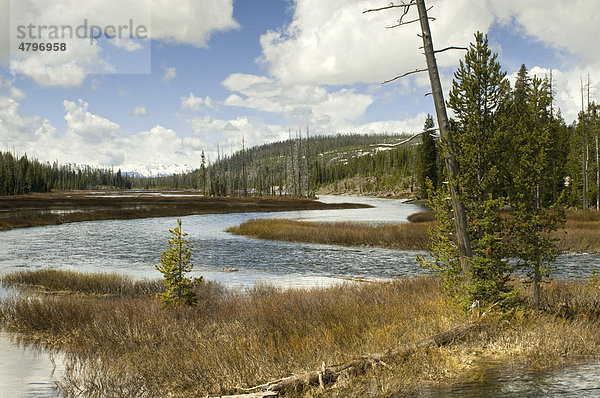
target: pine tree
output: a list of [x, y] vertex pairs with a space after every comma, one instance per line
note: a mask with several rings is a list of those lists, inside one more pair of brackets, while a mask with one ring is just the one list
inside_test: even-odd
[[528, 78], [526, 67], [522, 66], [516, 83], [510, 116], [512, 120], [513, 132], [510, 137], [510, 157], [507, 162], [510, 166], [510, 173], [507, 179], [508, 183], [505, 188], [511, 217], [507, 224], [509, 237], [506, 241], [510, 246], [508, 250], [518, 262], [517, 266], [526, 268], [531, 275], [534, 289], [534, 307], [539, 305], [542, 279], [550, 274], [550, 265], [556, 258], [558, 251], [555, 240], [549, 234], [563, 224], [564, 214], [556, 208], [556, 203], [548, 203], [545, 199], [544, 190], [551, 186], [549, 180], [552, 176], [551, 172], [552, 136], [554, 124], [551, 113], [551, 97], [547, 81], [536, 77], [532, 79]]
[[468, 275], [462, 275], [457, 246], [455, 241], [451, 207], [446, 199], [449, 195], [446, 186], [430, 199], [430, 205], [438, 213], [439, 226], [432, 230], [430, 250], [433, 262], [420, 257], [420, 264], [436, 271], [442, 276], [445, 286], [461, 296], [467, 304], [477, 300], [483, 305], [497, 303], [502, 307], [510, 307], [516, 295], [507, 284], [510, 275], [509, 256], [503, 243], [504, 222], [499, 210], [506, 204], [502, 195], [502, 161], [504, 146], [499, 121], [506, 108], [510, 86], [495, 55], [490, 52], [486, 36], [479, 31], [455, 74], [448, 104], [457, 118], [450, 123], [450, 131], [458, 167], [457, 181], [468, 220], [467, 230], [469, 235], [472, 256], [468, 261]]
[[422, 135], [422, 142], [418, 149], [417, 156], [417, 180], [420, 192], [420, 196], [423, 198], [428, 198], [427, 181], [431, 181], [431, 186], [435, 189], [438, 185], [438, 164], [437, 160], [438, 156], [437, 149], [433, 133], [434, 121], [432, 116], [428, 115], [426, 119]]
[[195, 305], [197, 301], [196, 293], [192, 290], [195, 284], [202, 281], [202, 278], [198, 279], [191, 279], [186, 276], [193, 268], [193, 264], [191, 264], [191, 258], [193, 245], [190, 245], [190, 241], [185, 239], [187, 233], [182, 233], [182, 221], [178, 217], [176, 229], [170, 230], [172, 236], [169, 242], [169, 249], [163, 252], [161, 258], [160, 265], [155, 265], [156, 269], [163, 274], [165, 286], [165, 292], [157, 294], [165, 306], [176, 304], [185, 304], [191, 306]]

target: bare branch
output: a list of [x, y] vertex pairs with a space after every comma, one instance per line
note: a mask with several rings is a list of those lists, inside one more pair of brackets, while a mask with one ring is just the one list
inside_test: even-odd
[[402, 78], [411, 74], [423, 72], [427, 72], [429, 70], [425, 68], [426, 69], [417, 69], [413, 71], [407, 72], [401, 75], [395, 77], [391, 79], [385, 81], [380, 84], [385, 84], [396, 80]]
[[407, 8], [411, 6], [416, 5], [416, 2], [411, 1], [410, 3], [394, 4], [392, 1], [389, 6], [373, 9], [364, 10], [363, 13], [376, 12], [389, 9], [396, 8]]
[[[399, 22], [395, 25], [389, 26], [385, 28], [389, 29], [394, 28], [405, 25], [417, 22], [420, 22], [420, 19], [417, 19], [405, 22], [402, 21], [402, 18], [401, 18], [397, 21]], [[428, 19], [432, 21], [434, 21], [437, 19], [433, 17], [429, 17]]]
[[424, 97], [426, 97], [433, 94], [432, 92], [429, 92], [425, 94]]
[[434, 53], [439, 53], [450, 50], [468, 50], [468, 48], [466, 47], [451, 46], [439, 50], [435, 50]]

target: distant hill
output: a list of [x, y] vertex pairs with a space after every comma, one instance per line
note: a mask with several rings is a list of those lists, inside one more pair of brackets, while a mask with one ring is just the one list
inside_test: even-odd
[[213, 195], [232, 195], [257, 194], [311, 196], [317, 191], [332, 193], [371, 193], [390, 194], [410, 190], [414, 165], [413, 144], [419, 140], [404, 143], [410, 136], [397, 134], [363, 135], [358, 134], [308, 137], [304, 134], [289, 140], [248, 148], [218, 159], [204, 170], [197, 170], [181, 178], [197, 179], [197, 187]]

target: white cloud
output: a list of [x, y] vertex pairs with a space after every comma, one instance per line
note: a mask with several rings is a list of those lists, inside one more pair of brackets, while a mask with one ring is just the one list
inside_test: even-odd
[[127, 38], [128, 39], [122, 38], [115, 38], [110, 41], [111, 44], [118, 48], [131, 52], [139, 50], [143, 48], [141, 44], [137, 41], [132, 40]]
[[312, 124], [318, 125], [324, 129], [328, 129], [338, 125], [354, 121], [361, 117], [374, 100], [370, 95], [357, 93], [352, 89], [340, 89], [329, 93], [325, 88], [312, 85], [285, 85], [280, 81], [262, 76], [243, 74], [231, 74], [222, 84], [237, 94], [232, 94], [224, 101], [224, 105], [250, 108], [266, 112], [281, 113], [291, 122], [299, 125]]
[[162, 67], [164, 71], [164, 74], [162, 78], [163, 83], [167, 84], [177, 76], [175, 67], [168, 67], [164, 65]]
[[389, 133], [393, 134], [412, 133], [416, 133], [422, 131], [427, 115], [424, 111], [414, 117], [400, 120], [392, 120], [372, 122], [357, 126], [347, 130], [343, 130], [342, 132], [353, 132], [365, 134], [374, 134]]
[[556, 49], [560, 49], [579, 56], [579, 61], [598, 63], [600, 56], [600, 43], [596, 41], [600, 33], [600, 1], [574, 0], [567, 3], [557, 0], [530, 0], [526, 1], [514, 0], [499, 0], [491, 3], [494, 11], [501, 22], [518, 30]]
[[194, 94], [190, 92], [189, 96], [185, 97], [181, 97], [181, 108], [185, 110], [185, 109], [195, 111], [206, 109], [216, 109], [216, 106], [211, 98], [208, 95], [204, 98], [200, 97], [196, 97]]
[[140, 116], [147, 116], [148, 114], [146, 107], [142, 106], [134, 106], [134, 107], [129, 115], [135, 117]]
[[282, 126], [276, 125], [270, 125], [258, 120], [254, 120], [244, 117], [228, 120], [217, 119], [210, 116], [192, 118], [187, 121], [196, 134], [199, 143], [205, 148], [209, 148], [215, 152], [217, 143], [223, 148], [236, 151], [242, 148], [242, 140], [244, 139], [247, 147], [280, 140], [287, 139], [287, 129]]
[[82, 100], [75, 101], [63, 101], [67, 128], [60, 133], [46, 120], [25, 114], [20, 108], [19, 103], [11, 98], [0, 96], [0, 148], [27, 154], [43, 161], [52, 161], [57, 159], [63, 163], [75, 163], [106, 167], [113, 166], [128, 170], [145, 165], [156, 164], [170, 165], [186, 163], [192, 165], [199, 165], [201, 142], [197, 137], [180, 137], [174, 130], [158, 125], [146, 131], [130, 133], [124, 132], [118, 124], [105, 117], [90, 112], [88, 103]]
[[175, 7], [171, 0], [152, 0], [152, 37], [168, 42], [190, 44], [197, 47], [207, 47], [212, 34], [219, 31], [225, 31], [239, 28], [239, 24], [233, 19], [233, 0], [191, 0], [178, 0]]
[[[69, 26], [76, 27], [83, 24], [84, 19], [88, 19], [89, 23], [102, 27], [125, 25], [131, 19], [147, 28], [148, 38], [165, 42], [188, 44], [198, 47], [207, 47], [212, 33], [240, 28], [233, 18], [233, 0], [204, 0], [200, 3], [196, 0], [178, 0], [176, 8], [170, 0], [129, 0], [125, 2], [118, 0], [89, 1], [69, 0], [53, 1], [43, 0], [13, 1], [12, 7], [8, 13], [10, 0], [0, 0], [0, 14], [6, 23], [0, 23], [0, 40], [0, 62], [8, 58], [10, 38], [12, 33], [9, 21], [18, 24], [16, 15], [23, 14], [23, 20], [42, 25]], [[59, 40], [67, 44], [67, 51], [45, 53], [33, 52], [25, 53], [13, 50], [12, 72], [24, 74], [43, 86], [73, 87], [80, 86], [87, 76], [94, 73], [114, 73], [120, 71], [119, 57], [112, 54], [110, 63], [101, 48], [110, 42], [113, 48], [130, 52], [142, 49], [142, 45], [137, 41], [124, 37], [120, 39], [105, 40], [91, 44], [88, 39], [68, 38]], [[149, 57], [149, 50], [144, 54]], [[127, 65], [123, 70], [129, 70]]]
[[68, 43], [69, 52], [59, 52], [27, 53], [21, 56], [12, 58], [10, 65], [11, 72], [17, 74], [23, 74], [32, 78], [37, 83], [42, 86], [56, 86], [64, 88], [76, 87], [81, 85], [89, 73], [100, 73], [111, 72], [114, 70], [112, 66], [104, 62], [99, 56], [100, 49], [96, 44], [92, 45], [86, 42], [79, 40], [71, 40], [66, 42]]
[[[407, 71], [422, 67], [425, 61], [419, 47], [423, 44], [416, 35], [419, 31], [417, 25], [408, 25], [401, 28], [387, 29], [402, 14], [399, 10], [365, 14], [361, 11], [375, 6], [371, 0], [334, 0], [326, 2], [319, 0], [296, 0], [293, 21], [280, 31], [269, 31], [260, 38], [263, 51], [262, 60], [266, 63], [271, 74], [288, 84], [350, 84], [358, 82], [379, 82]], [[437, 46], [467, 44], [476, 30], [486, 31], [494, 20], [488, 0], [459, 0], [448, 2], [438, 0], [427, 3], [434, 6], [431, 15], [441, 16], [432, 27]], [[451, 54], [438, 57], [441, 66], [454, 65], [461, 54]], [[417, 11], [413, 9], [406, 19], [414, 19]]]

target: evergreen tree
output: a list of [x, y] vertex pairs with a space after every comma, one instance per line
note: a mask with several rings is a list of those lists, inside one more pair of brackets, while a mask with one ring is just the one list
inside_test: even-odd
[[163, 252], [161, 258], [160, 265], [155, 265], [156, 269], [163, 274], [165, 286], [165, 292], [158, 294], [164, 305], [178, 304], [195, 305], [197, 301], [196, 293], [193, 290], [194, 285], [203, 279], [191, 279], [186, 276], [193, 268], [191, 261], [191, 251], [194, 245], [190, 245], [190, 241], [185, 239], [187, 233], [182, 233], [182, 221], [178, 217], [176, 229], [170, 230], [172, 236], [169, 241], [169, 249]]
[[454, 241], [451, 207], [446, 199], [448, 194], [446, 186], [430, 199], [431, 206], [438, 214], [439, 226], [432, 230], [430, 252], [434, 261], [428, 261], [423, 256], [419, 258], [421, 265], [436, 271], [442, 276], [445, 286], [464, 298], [467, 304], [477, 300], [482, 304], [498, 303], [505, 308], [511, 306], [515, 295], [507, 285], [511, 269], [507, 260], [510, 256], [503, 241], [506, 225], [499, 211], [506, 204], [502, 194], [503, 171], [502, 159], [506, 148], [500, 128], [500, 120], [507, 107], [510, 86], [495, 55], [489, 50], [487, 38], [479, 31], [455, 74], [448, 104], [457, 118], [450, 123], [450, 131], [458, 167], [457, 181], [467, 216], [472, 256], [468, 261], [468, 275], [462, 275], [457, 247]]
[[419, 188], [421, 197], [426, 198], [428, 197], [427, 188], [427, 181], [431, 181], [431, 186], [435, 189], [438, 185], [438, 155], [433, 132], [435, 124], [432, 116], [428, 115], [425, 122], [423, 134], [421, 134], [422, 142], [418, 148], [417, 157], [417, 181]]
[[558, 255], [558, 251], [555, 240], [550, 237], [550, 232], [554, 231], [563, 223], [564, 213], [555, 208], [557, 203], [546, 203], [544, 190], [551, 186], [549, 180], [552, 176], [550, 159], [553, 144], [552, 135], [554, 125], [551, 113], [551, 98], [547, 81], [536, 77], [530, 79], [523, 65], [516, 82], [511, 113], [513, 132], [510, 136], [510, 156], [508, 160], [510, 172], [507, 179], [509, 182], [505, 188], [511, 217], [507, 222], [509, 237], [506, 241], [509, 246], [508, 250], [518, 262], [517, 266], [526, 268], [530, 273], [534, 289], [534, 306], [539, 305], [542, 278], [550, 274], [550, 265]]

